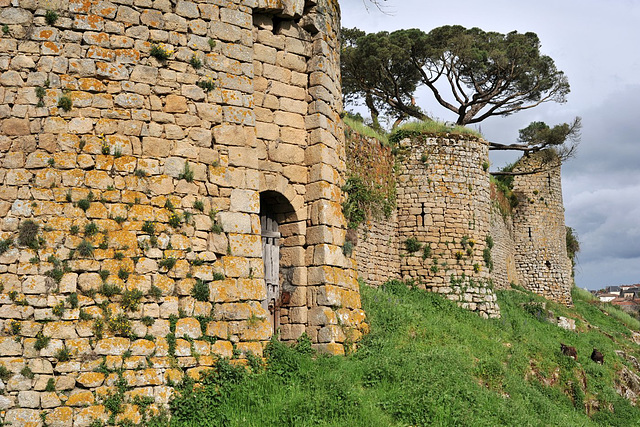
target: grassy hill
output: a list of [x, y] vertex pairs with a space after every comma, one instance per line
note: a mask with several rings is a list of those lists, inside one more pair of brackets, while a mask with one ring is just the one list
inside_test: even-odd
[[[362, 341], [358, 351], [345, 357], [314, 356], [308, 341], [302, 340], [293, 349], [274, 341], [267, 350], [267, 367], [258, 358], [249, 358], [250, 371], [225, 360], [196, 387], [191, 383], [182, 384], [181, 395], [172, 402], [172, 426], [220, 425], [239, 426], [394, 426], [449, 425], [489, 426], [506, 425], [539, 426], [640, 425], [640, 410], [616, 392], [615, 386], [620, 383], [619, 374], [625, 367], [637, 371], [627, 356], [640, 357], [640, 346], [633, 342], [630, 327], [638, 328], [638, 322], [623, 313], [594, 301], [588, 293], [574, 290], [575, 308], [569, 309], [520, 290], [498, 292], [503, 318], [496, 320], [484, 320], [435, 294], [409, 288], [396, 282], [377, 289], [361, 287], [363, 302], [372, 330]], [[563, 330], [549, 320], [562, 315], [576, 320], [576, 331]], [[560, 353], [560, 342], [577, 347], [578, 362]], [[604, 365], [595, 364], [589, 357], [595, 346], [605, 355]], [[624, 350], [626, 357], [619, 356], [615, 350]], [[156, 420], [155, 425], [164, 425], [166, 421]]]

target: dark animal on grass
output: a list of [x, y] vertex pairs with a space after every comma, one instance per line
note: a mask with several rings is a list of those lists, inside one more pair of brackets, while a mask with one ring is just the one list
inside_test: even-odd
[[599, 351], [595, 348], [594, 348], [592, 353], [591, 355], [591, 359], [595, 362], [601, 364], [603, 364], [604, 360], [604, 355]]
[[575, 347], [568, 346], [562, 343], [560, 344], [562, 353], [567, 356], [571, 357], [575, 360], [577, 361], [577, 352], [575, 348]]

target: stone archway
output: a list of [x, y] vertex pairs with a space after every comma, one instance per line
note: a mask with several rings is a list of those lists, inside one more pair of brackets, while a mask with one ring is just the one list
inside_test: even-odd
[[305, 235], [304, 237], [305, 223], [297, 214], [293, 206], [285, 196], [276, 191], [265, 191], [260, 193], [260, 216], [266, 297], [262, 303], [263, 307], [270, 312], [270, 320], [276, 332], [279, 328], [281, 338], [285, 340], [295, 339], [304, 332], [306, 317], [297, 314], [302, 310], [306, 311], [306, 267], [298, 262], [300, 258], [294, 254], [304, 253]]

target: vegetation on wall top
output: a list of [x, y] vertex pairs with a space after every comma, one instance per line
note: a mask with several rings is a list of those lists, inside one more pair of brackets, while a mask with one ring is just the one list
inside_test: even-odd
[[376, 139], [386, 146], [389, 144], [388, 134], [381, 131], [376, 130], [371, 127], [364, 124], [360, 116], [349, 114], [351, 113], [346, 113], [343, 118], [343, 120], [346, 126], [345, 131], [347, 138], [354, 132], [362, 136]]
[[479, 138], [483, 138], [482, 134], [472, 129], [458, 125], [453, 125], [437, 121], [429, 120], [424, 121], [411, 121], [403, 124], [395, 128], [388, 137], [391, 144], [395, 145], [405, 138], [421, 135], [430, 134], [441, 134], [466, 135]]
[[[349, 126], [346, 131], [347, 145], [347, 179], [342, 189], [347, 196], [343, 203], [343, 212], [348, 223], [348, 227], [354, 229], [368, 219], [388, 218], [395, 207], [395, 159], [390, 148], [387, 143], [385, 136], [367, 127], [361, 121], [345, 117], [345, 122]], [[379, 144], [373, 143], [373, 139], [377, 140]]]

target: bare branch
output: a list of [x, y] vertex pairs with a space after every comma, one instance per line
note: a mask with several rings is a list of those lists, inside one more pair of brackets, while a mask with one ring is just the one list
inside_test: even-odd
[[389, 16], [393, 16], [393, 12], [389, 11], [389, 6], [381, 4], [387, 1], [388, 0], [363, 0], [363, 3], [367, 11], [369, 11], [369, 7], [368, 3], [372, 4], [382, 13]]

